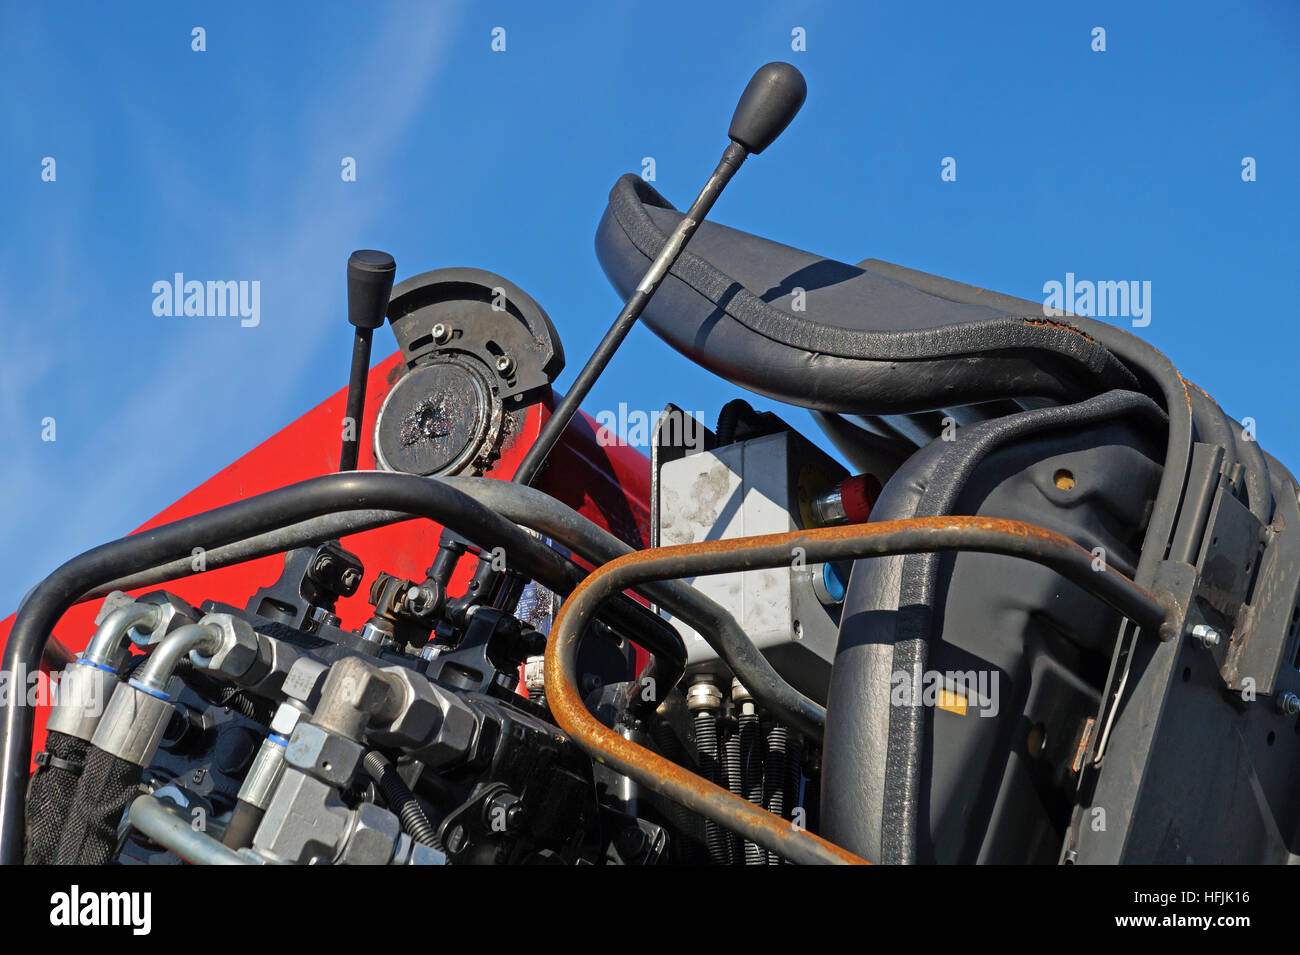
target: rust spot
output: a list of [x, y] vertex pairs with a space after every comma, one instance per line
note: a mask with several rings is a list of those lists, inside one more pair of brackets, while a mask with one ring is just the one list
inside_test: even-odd
[[399, 438], [402, 445], [408, 447], [420, 441], [444, 437], [452, 432], [454, 425], [451, 394], [449, 390], [444, 390], [436, 394], [422, 397], [403, 419], [400, 425]]
[[1031, 318], [1027, 317], [1023, 319], [1026, 324], [1039, 327], [1048, 327], [1073, 333], [1081, 337], [1090, 342], [1095, 342], [1095, 339], [1078, 329], [1062, 322], [1057, 322], [1044, 319]]
[[[562, 607], [546, 649], [545, 672], [550, 707], [557, 724], [596, 759], [633, 778], [646, 787], [703, 814], [729, 829], [743, 828], [745, 835], [778, 852], [798, 846], [800, 854], [829, 862], [864, 863], [862, 859], [716, 785], [605, 727], [587, 710], [562, 654], [578, 640], [582, 630], [582, 596], [607, 576], [623, 568], [651, 564], [663, 575], [642, 579], [664, 579], [672, 575], [665, 567], [684, 569], [673, 558], [718, 554], [736, 555], [732, 569], [745, 569], [744, 555], [766, 549], [769, 564], [772, 550], [789, 551], [808, 544], [841, 541], [862, 543], [903, 531], [984, 530], [1029, 541], [1033, 555], [1064, 555], [1090, 563], [1093, 556], [1070, 539], [1042, 527], [1015, 520], [973, 516], [942, 516], [809, 529], [785, 533], [677, 545], [633, 552], [602, 565], [583, 580]], [[1164, 609], [1156, 598], [1108, 566], [1099, 573], [1123, 580], [1131, 592], [1156, 605], [1155, 612]], [[858, 552], [871, 557], [869, 547]], [[882, 548], [885, 553], [904, 552]]]
[[1071, 765], [1071, 772], [1076, 775], [1081, 771], [1096, 723], [1095, 718], [1090, 717], [1085, 719], [1081, 727], [1076, 741], [1074, 758]]

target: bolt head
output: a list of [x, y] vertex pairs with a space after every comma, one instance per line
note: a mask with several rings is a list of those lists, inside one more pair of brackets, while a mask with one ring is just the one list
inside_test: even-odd
[[1204, 648], [1211, 648], [1219, 645], [1221, 641], [1221, 636], [1217, 630], [1205, 624], [1198, 624], [1192, 628], [1191, 635], [1198, 645]]

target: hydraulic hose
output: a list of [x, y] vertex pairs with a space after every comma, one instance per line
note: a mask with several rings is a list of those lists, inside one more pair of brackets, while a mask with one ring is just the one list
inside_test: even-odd
[[54, 730], [47, 732], [44, 751], [37, 758], [38, 766], [32, 778], [26, 806], [26, 840], [24, 863], [28, 865], [46, 865], [54, 863], [61, 834], [64, 829], [70, 808], [74, 802], [79, 780], [83, 772], [90, 745], [89, 741]]
[[166, 688], [179, 663], [193, 649], [211, 649], [221, 638], [220, 630], [213, 625], [187, 624], [167, 635], [155, 648], [135, 677], [114, 692], [96, 730], [54, 859], [57, 865], [101, 865], [110, 861], [117, 848], [118, 823], [138, 794], [144, 767], [150, 763], [174, 711]]
[[[754, 698], [783, 720], [814, 740], [821, 740], [826, 710], [790, 685], [776, 671], [725, 608], [690, 585], [678, 580], [647, 581], [634, 589], [697, 631], [750, 691]], [[519, 484], [484, 478], [456, 478], [450, 480], [490, 508], [553, 539], [597, 566], [638, 551], [545, 493]]]
[[[873, 693], [883, 674], [871, 668], [871, 648], [888, 644], [885, 672], [906, 672], [918, 679], [928, 666], [933, 613], [920, 611], [938, 603], [941, 555], [933, 551], [864, 565], [852, 575], [841, 613], [853, 626], [842, 626], [831, 679], [822, 779], [825, 795], [824, 829], [834, 840], [875, 861], [904, 864], [916, 861], [927, 715], [924, 707], [893, 707]], [[1164, 428], [1166, 417], [1156, 402], [1141, 392], [1115, 390], [1068, 405], [1040, 408], [966, 427], [959, 441], [933, 441], [908, 461], [876, 503], [874, 520], [953, 514], [979, 466], [998, 450], [1037, 435], [1079, 432], [1126, 420], [1134, 427]], [[899, 581], [896, 600], [886, 615], [868, 611], [865, 605], [886, 591], [870, 582], [883, 578]], [[890, 742], [879, 760], [860, 759], [864, 743], [883, 723]], [[893, 629], [895, 607], [913, 608], [902, 615], [916, 621], [897, 634]], [[888, 790], [880, 811], [867, 807], [868, 794]], [[880, 849], [866, 835], [879, 817]], [[1130, 572], [1130, 567], [1111, 554], [1110, 563]], [[933, 473], [923, 481], [916, 475]]]
[[118, 825], [123, 813], [139, 795], [143, 766], [91, 745], [65, 825], [62, 829], [54, 861], [57, 865], [103, 865], [110, 862], [117, 845]]
[[[213, 678], [194, 665], [189, 659], [183, 658], [176, 661], [175, 673], [202, 698], [215, 705], [232, 709], [249, 719], [264, 724], [269, 724], [274, 713], [276, 704], [270, 700], [253, 695], [234, 683]], [[150, 657], [143, 655], [138, 655], [129, 659], [118, 672], [119, 680], [129, 680]]]
[[[190, 555], [195, 546], [213, 548], [335, 511], [383, 507], [434, 519], [486, 547], [504, 547], [516, 569], [564, 594], [578, 584], [584, 571], [504, 518], [446, 484], [411, 475], [370, 472], [349, 472], [313, 478], [151, 529], [92, 549], [64, 564], [32, 590], [17, 615], [5, 649], [2, 668], [10, 674], [37, 670], [48, 638], [64, 612], [84, 594], [125, 573], [134, 573]], [[0, 864], [18, 864], [22, 858], [24, 793], [31, 757], [35, 712], [11, 693], [4, 704], [0, 741]], [[678, 649], [663, 632], [645, 630], [648, 616], [630, 600], [610, 604], [609, 621], [631, 632], [644, 631], [647, 640], [660, 640], [657, 650], [670, 658]]]
[[[754, 697], [781, 720], [815, 741], [822, 738], [826, 710], [789, 685], [753, 644], [733, 616], [724, 607], [683, 581], [652, 581], [635, 589], [697, 631], [751, 691]], [[488, 478], [456, 477], [425, 480], [454, 488], [511, 521], [549, 537], [595, 566], [634, 552], [633, 548], [546, 493], [525, 485]], [[411, 519], [409, 513], [374, 509], [346, 511], [314, 519], [208, 551], [204, 557], [209, 570], [301, 546], [328, 540]], [[126, 578], [119, 578], [98, 589], [134, 589], [192, 573], [188, 552], [184, 558]], [[660, 673], [659, 681], [666, 694], [668, 678]]]
[[81, 655], [65, 669], [60, 695], [49, 716], [44, 752], [37, 757], [38, 766], [27, 793], [25, 863], [37, 865], [53, 863], [90, 749], [90, 740], [117, 682], [113, 671], [123, 656], [123, 640], [132, 626], [154, 626], [161, 612], [157, 605], [130, 602], [107, 613]]

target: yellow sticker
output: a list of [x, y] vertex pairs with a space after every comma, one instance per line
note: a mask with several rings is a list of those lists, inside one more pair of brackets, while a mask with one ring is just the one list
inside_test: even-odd
[[955, 714], [965, 716], [967, 708], [967, 701], [966, 697], [954, 691], [944, 688], [939, 691], [937, 704], [938, 708]]

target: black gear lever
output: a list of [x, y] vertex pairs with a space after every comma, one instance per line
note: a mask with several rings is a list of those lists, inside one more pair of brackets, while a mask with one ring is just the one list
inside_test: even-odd
[[786, 62], [772, 62], [760, 68], [749, 81], [736, 108], [728, 133], [731, 141], [712, 175], [659, 253], [563, 399], [557, 405], [512, 477], [515, 482], [530, 484], [598, 378], [647, 305], [728, 182], [750, 153], [759, 154], [788, 126], [806, 99], [806, 83], [799, 70]]
[[354, 327], [354, 343], [346, 406], [339, 471], [355, 470], [357, 463], [367, 382], [369, 372], [373, 329], [383, 326], [395, 276], [395, 259], [387, 253], [373, 250], [357, 250], [348, 259], [347, 271], [348, 320]]

